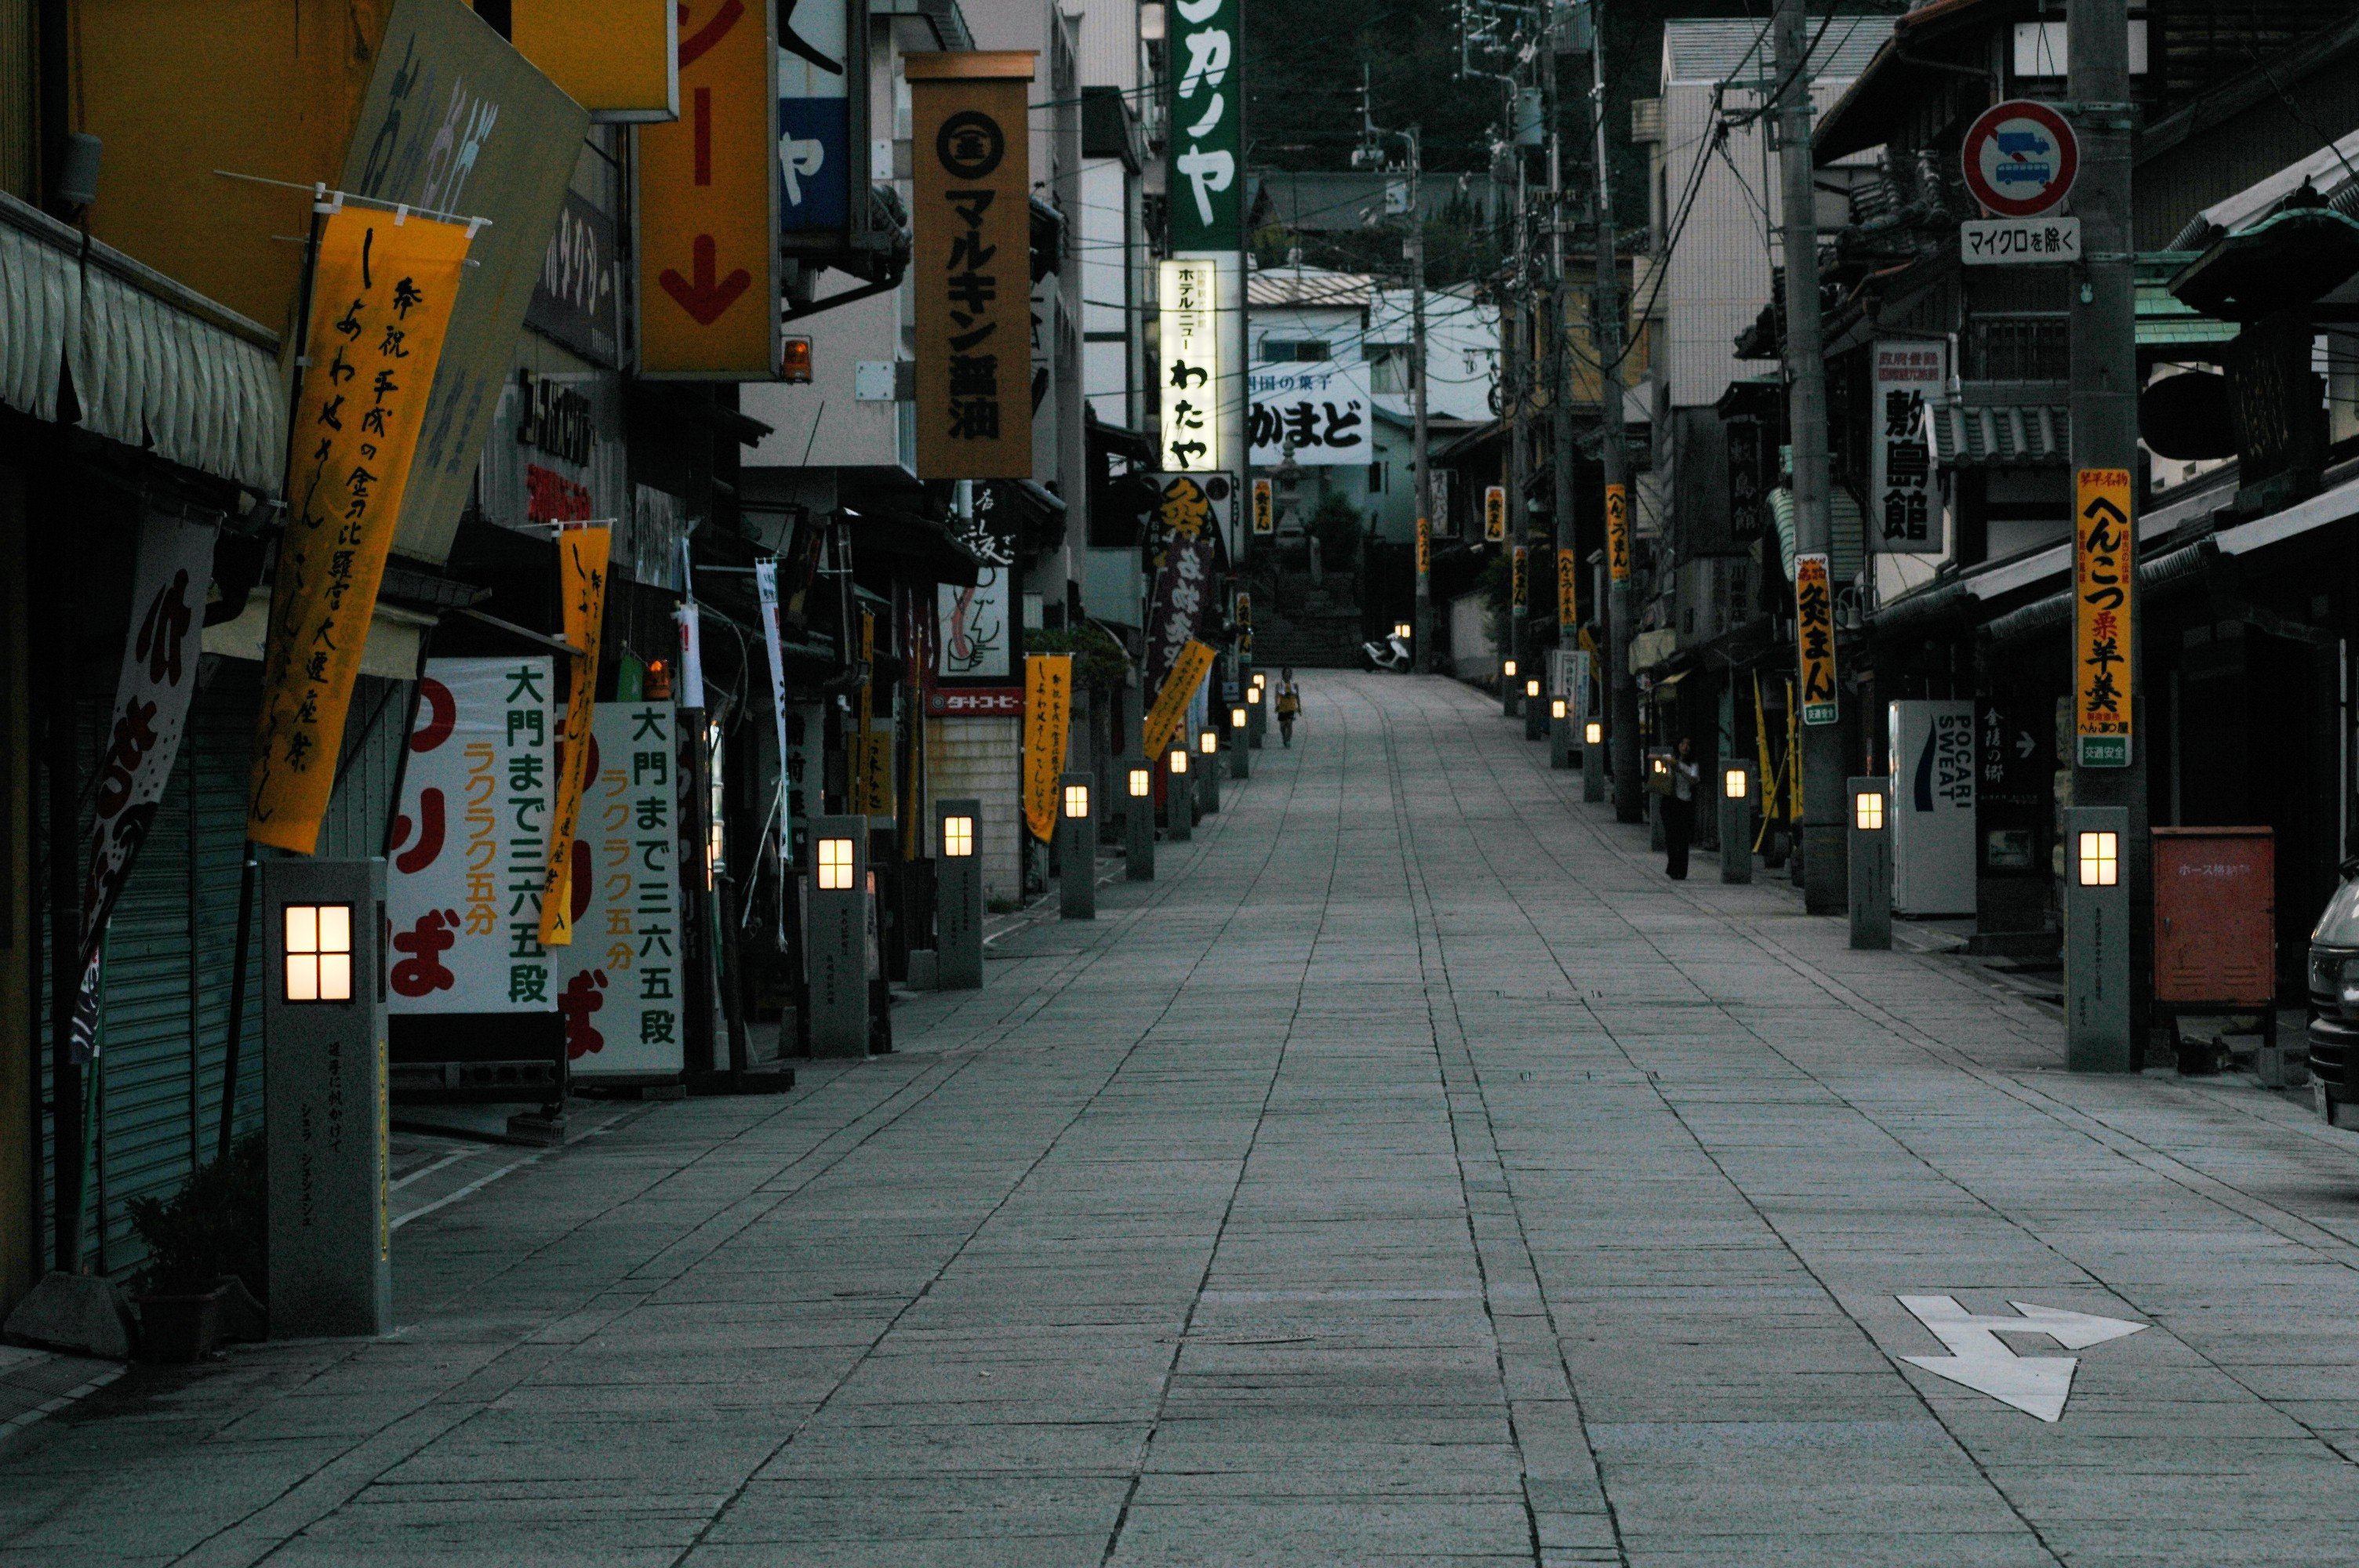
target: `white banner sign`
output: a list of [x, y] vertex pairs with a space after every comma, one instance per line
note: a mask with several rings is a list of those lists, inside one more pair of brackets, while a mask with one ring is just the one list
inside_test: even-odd
[[553, 797], [553, 671], [549, 656], [429, 660], [422, 684], [388, 868], [387, 914], [392, 927], [389, 1011], [395, 1014], [548, 1012], [555, 1010], [549, 956], [538, 939]]
[[598, 705], [576, 850], [575, 945], [557, 958], [557, 1006], [564, 1020], [567, 1052], [574, 1075], [675, 1073], [683, 1068], [679, 895], [677, 853], [676, 730], [671, 708], [659, 702]]
[[197, 680], [198, 633], [211, 581], [215, 529], [150, 513], [141, 522], [132, 577], [131, 619], [96, 781], [83, 892], [80, 952], [82, 978], [71, 1021], [71, 1051], [76, 1062], [89, 1062], [98, 1052], [100, 958], [104, 927], [160, 805], [182, 737]]
[[1222, 372], [1215, 263], [1209, 259], [1177, 259], [1160, 263], [1159, 342], [1164, 366], [1160, 426], [1164, 471], [1212, 472], [1221, 466], [1218, 410], [1222, 395]]
[[1967, 265], [2058, 264], [2079, 262], [2082, 258], [2081, 220], [2076, 217], [2037, 217], [1966, 221], [1961, 224], [1961, 259]]
[[1870, 490], [1872, 549], [1887, 554], [1940, 554], [1944, 544], [1941, 508], [1933, 481], [1927, 405], [1940, 395], [1946, 379], [1946, 345], [1939, 341], [1879, 341], [1873, 348], [1873, 434]]
[[1366, 363], [1322, 361], [1274, 363], [1255, 368], [1248, 376], [1250, 463], [1273, 468], [1284, 462], [1288, 445], [1298, 466], [1365, 464], [1374, 461], [1370, 373]]

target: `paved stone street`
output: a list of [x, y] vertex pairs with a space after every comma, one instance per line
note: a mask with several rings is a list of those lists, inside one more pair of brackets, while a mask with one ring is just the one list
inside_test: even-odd
[[[1848, 952], [1841, 921], [1808, 918], [1782, 878], [1730, 889], [1705, 857], [1682, 885], [1482, 696], [1444, 681], [1312, 673], [1295, 749], [1268, 748], [1191, 843], [1162, 846], [1159, 881], [1106, 885], [1093, 925], [1038, 920], [1000, 939], [985, 991], [906, 1001], [894, 1056], [805, 1075], [792, 1098], [656, 1105], [423, 1213], [397, 1236], [397, 1336], [243, 1348], [194, 1372], [136, 1368], [0, 1469], [0, 1563], [1072, 1565], [1172, 1563], [2127, 1564], [2325, 1563], [2359, 1558], [2359, 1145], [2248, 1080], [2067, 1077], [2055, 1018], [1957, 957]], [[2011, 1319], [2017, 1303], [2151, 1325], [2073, 1350], [2036, 1334], [1934, 1336], [1903, 1295]], [[1986, 1377], [2077, 1355], [2067, 1407], [2053, 1423], [1905, 1360], [1955, 1353]]]

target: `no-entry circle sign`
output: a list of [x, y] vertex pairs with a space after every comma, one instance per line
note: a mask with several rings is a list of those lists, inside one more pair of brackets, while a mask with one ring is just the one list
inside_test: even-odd
[[2030, 101], [2008, 101], [1988, 109], [1975, 120], [1963, 139], [1962, 153], [1964, 179], [1971, 192], [1988, 211], [2001, 217], [2029, 217], [2048, 211], [2064, 200], [2075, 181], [2079, 158], [2076, 136], [2064, 118], [2050, 105]]

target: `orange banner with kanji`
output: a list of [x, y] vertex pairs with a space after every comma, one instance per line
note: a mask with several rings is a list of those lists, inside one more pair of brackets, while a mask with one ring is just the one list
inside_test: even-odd
[[1027, 826], [1036, 838], [1049, 842], [1057, 822], [1060, 778], [1066, 761], [1071, 706], [1071, 654], [1028, 655], [1026, 660], [1026, 711], [1024, 716], [1023, 805]]
[[1562, 628], [1578, 624], [1578, 561], [1575, 551], [1560, 545], [1555, 552], [1558, 595], [1558, 622]]
[[1191, 640], [1183, 646], [1142, 724], [1143, 754], [1149, 759], [1159, 758], [1173, 744], [1183, 723], [1190, 702], [1215, 659], [1214, 650], [1200, 641]]
[[263, 663], [263, 692], [250, 787], [247, 835], [253, 841], [307, 855], [312, 853], [334, 784], [346, 717], [469, 245], [471, 226], [347, 206], [327, 215], [321, 224], [303, 374], [290, 422], [287, 526], [280, 547]]
[[1605, 486], [1606, 547], [1610, 579], [1616, 583], [1628, 581], [1631, 574], [1631, 547], [1627, 486], [1616, 483]]
[[[570, 946], [573, 938], [574, 845], [591, 744], [612, 535], [609, 526], [568, 528], [558, 535], [560, 603], [565, 640], [579, 651], [571, 659], [571, 684], [557, 783], [556, 810], [552, 816], [538, 938], [543, 946]], [[589, 889], [580, 891], [586, 904]]]
[[636, 133], [637, 153], [640, 373], [645, 376], [736, 380], [774, 379], [778, 374], [779, 299], [777, 281], [778, 166], [772, 5], [743, 0], [695, 0], [678, 8], [678, 123], [640, 126]]
[[2076, 470], [2074, 561], [2074, 703], [2077, 762], [2082, 767], [2117, 768], [2130, 765], [2134, 727], [2131, 670], [2136, 561], [2131, 475], [2126, 469], [2082, 469]]

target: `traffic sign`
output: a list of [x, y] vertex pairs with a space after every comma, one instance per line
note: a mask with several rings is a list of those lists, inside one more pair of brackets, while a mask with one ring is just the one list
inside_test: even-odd
[[1986, 211], [1998, 217], [2023, 218], [2049, 211], [2063, 201], [2072, 188], [2080, 163], [2077, 137], [2056, 108], [2038, 102], [2018, 100], [2002, 103], [1983, 113], [1969, 128], [1962, 146], [1962, 170], [1968, 189]]

